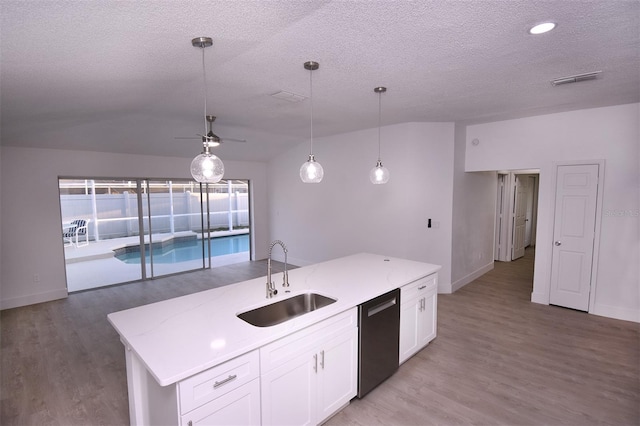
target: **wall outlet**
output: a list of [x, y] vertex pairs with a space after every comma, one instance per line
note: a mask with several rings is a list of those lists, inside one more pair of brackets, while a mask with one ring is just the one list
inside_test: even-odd
[[40, 281], [40, 275], [37, 273], [33, 275], [33, 279], [34, 283], [39, 283]]

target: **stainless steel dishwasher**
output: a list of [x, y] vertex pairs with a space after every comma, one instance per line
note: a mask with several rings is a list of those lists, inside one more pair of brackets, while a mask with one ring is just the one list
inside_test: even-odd
[[399, 368], [399, 336], [400, 314], [400, 289], [396, 289], [359, 305], [358, 319], [359, 331], [358, 380], [358, 398], [362, 398], [366, 394], [389, 377]]

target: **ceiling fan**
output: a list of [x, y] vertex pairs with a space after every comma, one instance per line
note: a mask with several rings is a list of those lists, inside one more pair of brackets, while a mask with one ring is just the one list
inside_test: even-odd
[[201, 139], [203, 143], [210, 147], [216, 147], [225, 142], [247, 142], [243, 139], [225, 138], [221, 138], [212, 131], [212, 127], [215, 120], [216, 120], [216, 116], [210, 115], [206, 115], [207, 131], [206, 135], [197, 134], [198, 137], [177, 137], [174, 139]]

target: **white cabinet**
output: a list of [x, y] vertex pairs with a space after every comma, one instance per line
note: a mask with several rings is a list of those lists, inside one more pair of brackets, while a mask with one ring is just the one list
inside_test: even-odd
[[425, 346], [436, 337], [437, 319], [437, 274], [433, 274], [426, 277], [401, 287], [400, 341], [399, 361], [401, 364]]
[[185, 426], [206, 425], [258, 425], [260, 421], [259, 353], [255, 350], [179, 382], [177, 386], [181, 419], [180, 424]]
[[228, 426], [236, 425], [240, 426], [260, 424], [260, 383], [258, 377], [250, 382], [226, 393], [210, 402], [193, 410], [187, 414], [181, 416], [181, 425], [186, 426], [213, 425], [230, 425]]
[[181, 425], [185, 426], [208, 425], [260, 425], [260, 403], [259, 352], [254, 350], [174, 384], [166, 386], [160, 386], [144, 367], [139, 359], [131, 351], [127, 351], [127, 367], [130, 401], [130, 416], [132, 425]]
[[262, 408], [262, 425], [315, 425], [325, 420], [344, 406], [357, 394], [357, 310], [355, 308], [335, 316], [260, 348]]

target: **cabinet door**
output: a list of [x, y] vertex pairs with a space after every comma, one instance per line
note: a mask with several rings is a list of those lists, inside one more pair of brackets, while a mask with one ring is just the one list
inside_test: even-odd
[[208, 425], [214, 426], [251, 425], [260, 425], [260, 379], [254, 379], [254, 380], [240, 387], [235, 389], [181, 417], [181, 425], [185, 426]]
[[437, 290], [435, 289], [424, 296], [423, 308], [420, 313], [419, 330], [418, 334], [419, 336], [419, 347], [423, 347], [426, 345], [436, 337], [437, 321]]
[[358, 345], [357, 341], [358, 331], [356, 328], [332, 339], [322, 345], [318, 355], [318, 396], [317, 417], [314, 422], [318, 424], [333, 414], [350, 401], [357, 393], [357, 365]]
[[314, 425], [314, 411], [317, 395], [317, 375], [316, 371], [319, 367], [318, 354], [314, 351], [309, 351], [266, 373], [261, 376], [262, 406], [262, 425]]
[[418, 334], [420, 326], [420, 321], [422, 316], [421, 307], [421, 299], [416, 298], [412, 300], [402, 301], [400, 319], [400, 345], [399, 362], [402, 363], [418, 351], [421, 344]]

